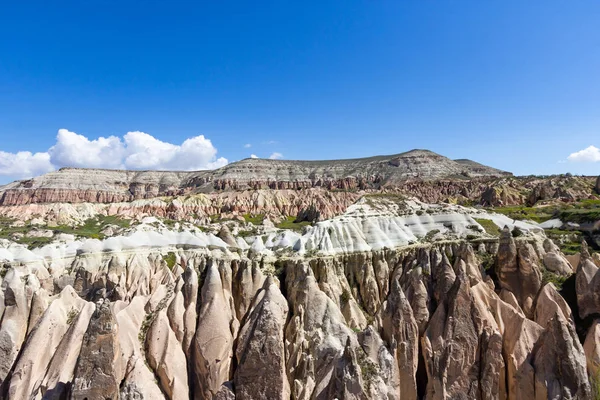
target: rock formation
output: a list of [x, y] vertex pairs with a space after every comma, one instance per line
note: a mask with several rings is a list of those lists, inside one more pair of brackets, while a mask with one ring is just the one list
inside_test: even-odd
[[[598, 369], [598, 329], [591, 327], [584, 347], [578, 339], [570, 306], [550, 284], [541, 287], [535, 271], [543, 267], [543, 247], [504, 235], [497, 250], [498, 287], [482, 271], [472, 272], [482, 254], [461, 243], [432, 244], [410, 249], [384, 250], [321, 259], [283, 258], [260, 255], [254, 261], [234, 252], [202, 249], [176, 249], [176, 266], [167, 266], [158, 250], [146, 249], [123, 255], [123, 268], [118, 274], [102, 267], [113, 259], [109, 252], [94, 258], [83, 254], [68, 262], [75, 268], [61, 269], [44, 262], [27, 265], [10, 265], [2, 280], [2, 321], [4, 376], [2, 385], [8, 399], [65, 395], [75, 398], [164, 398], [239, 398], [243, 399], [376, 398], [402, 399], [501, 398], [590, 398], [589, 375]], [[29, 287], [33, 295], [47, 289], [52, 301], [38, 301], [39, 306], [18, 306], [36, 303], [26, 294]], [[15, 331], [16, 323], [34, 318], [37, 322], [31, 332]], [[81, 283], [57, 291], [68, 276]], [[585, 256], [577, 274], [586, 272]], [[491, 243], [479, 251], [495, 251]], [[20, 345], [17, 353], [9, 347]], [[456, 259], [453, 267], [447, 257]]]
[[[393, 156], [326, 162], [245, 160], [211, 172], [148, 172], [64, 170], [0, 188], [0, 216], [14, 218], [2, 226], [9, 232], [0, 239], [0, 398], [5, 399], [327, 399], [591, 399], [600, 384], [600, 277], [597, 259], [584, 242], [579, 256], [564, 255], [537, 224], [457, 204], [471, 202], [494, 205], [590, 197], [594, 182], [586, 177], [517, 178], [468, 160], [452, 160], [421, 150]], [[75, 221], [96, 234], [81, 238], [52, 230]], [[116, 216], [131, 218], [131, 226], [118, 225]], [[94, 225], [99, 215], [111, 222], [106, 226]], [[17, 243], [13, 233], [20, 233], [24, 243]]]

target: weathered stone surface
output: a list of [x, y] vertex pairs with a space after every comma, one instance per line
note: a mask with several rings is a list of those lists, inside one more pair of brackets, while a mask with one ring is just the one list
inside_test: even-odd
[[[599, 365], [597, 323], [588, 330], [584, 348], [578, 342], [570, 307], [551, 283], [540, 287], [503, 276], [513, 290], [498, 285], [478, 267], [486, 252], [499, 250], [499, 263], [516, 264], [516, 273], [535, 282], [536, 254], [548, 254], [536, 237], [520, 237], [513, 249], [489, 243], [474, 248], [459, 241], [307, 258], [266, 252], [248, 257], [245, 252], [199, 248], [136, 249], [131, 251], [79, 254], [67, 262], [58, 259], [11, 266], [3, 271], [0, 332], [23, 334], [20, 351], [7, 363], [6, 381], [0, 388], [8, 398], [64, 398], [71, 391], [73, 398], [196, 399], [272, 398], [317, 399], [343, 398], [400, 400], [405, 398], [452, 399], [588, 398], [587, 371], [592, 377]], [[575, 287], [594, 315], [593, 281], [585, 279]], [[119, 300], [110, 303], [99, 298], [112, 292], [119, 286]], [[176, 264], [168, 268], [162, 255], [174, 251]], [[590, 267], [585, 251], [581, 258], [583, 278]], [[14, 330], [16, 321], [24, 321], [22, 330]], [[530, 307], [529, 317], [521, 309], [521, 304]]]
[[189, 391], [188, 383], [187, 364], [186, 358], [180, 343], [177, 339], [176, 335], [170, 327], [168, 318], [164, 309], [159, 311], [147, 333], [146, 338], [146, 353], [149, 365], [154, 370], [155, 374], [159, 378], [160, 386], [169, 399], [178, 399], [187, 398]]
[[414, 150], [401, 154], [349, 160], [311, 161], [298, 161], [255, 159], [245, 159], [213, 171], [180, 172], [166, 171], [141, 171], [91, 170], [66, 168], [35, 178], [6, 185], [0, 192], [0, 205], [15, 205], [31, 203], [68, 202], [118, 202], [169, 195], [184, 194], [198, 188], [222, 189], [296, 189], [320, 186], [331, 188], [349, 189], [377, 187], [384, 183], [394, 182], [398, 183], [416, 177], [430, 179], [457, 176], [466, 173], [470, 176], [504, 176], [508, 173], [465, 160], [458, 162], [426, 150]]
[[[14, 369], [9, 389], [9, 398], [14, 399], [28, 398], [37, 396], [44, 391], [40, 386], [47, 372], [47, 368], [55, 356], [58, 357], [55, 362], [61, 362], [57, 367], [63, 368], [68, 382], [72, 377], [72, 364], [69, 369], [69, 358], [61, 359], [61, 354], [56, 352], [68, 330], [71, 320], [75, 318], [86, 304], [74, 291], [69, 285], [57, 297], [48, 308], [27, 341], [27, 346], [23, 349]], [[87, 309], [86, 313], [92, 310]], [[59, 372], [54, 369], [54, 373]]]
[[551, 283], [547, 283], [541, 290], [536, 301], [534, 320], [541, 326], [545, 328], [548, 324], [550, 320], [554, 318], [557, 313], [559, 314], [564, 322], [569, 324], [574, 328], [575, 326], [571, 310], [562, 296], [557, 292], [556, 287]]
[[600, 375], [600, 320], [595, 320], [594, 322], [587, 332], [583, 347], [586, 359], [587, 369], [590, 379], [597, 384], [599, 383]]
[[546, 329], [535, 346], [540, 346], [535, 353], [533, 363], [535, 370], [535, 399], [589, 399], [591, 395], [591, 390], [588, 380], [585, 355], [572, 325], [565, 320], [561, 313], [556, 313], [554, 318], [550, 319], [547, 324]]
[[543, 263], [546, 269], [561, 275], [570, 275], [573, 271], [571, 265], [567, 259], [561, 254], [558, 248], [550, 239], [546, 239], [543, 244], [543, 248], [545, 252], [543, 256]]
[[267, 278], [263, 289], [259, 291], [245, 323], [241, 328], [238, 338], [236, 353], [237, 367], [234, 377], [235, 390], [237, 399], [288, 399], [290, 395], [290, 390], [285, 368], [284, 329], [288, 313], [287, 301], [272, 278]]
[[109, 302], [100, 300], [96, 305], [96, 309], [91, 319], [85, 334], [74, 377], [71, 398], [79, 400], [90, 399], [96, 399], [117, 398], [119, 393], [119, 382], [118, 377], [122, 374], [119, 361], [121, 351], [119, 345], [118, 328], [112, 311]]
[[590, 315], [595, 314], [600, 314], [600, 274], [598, 274], [599, 269], [592, 260], [588, 250], [587, 243], [583, 240], [580, 259], [577, 267], [576, 276], [576, 286], [577, 300], [580, 318], [585, 318]]
[[6, 274], [3, 279], [1, 288], [3, 295], [3, 316], [2, 323], [0, 327], [0, 382], [3, 382], [7, 376], [18, 354], [25, 339], [27, 331], [27, 323], [29, 319], [31, 301], [36, 290], [39, 289], [39, 283], [36, 277], [27, 273], [20, 268], [12, 268]]
[[455, 283], [449, 292], [445, 301], [438, 306], [422, 339], [423, 355], [427, 369], [427, 399], [440, 399], [469, 398], [476, 397], [480, 391], [478, 378], [473, 380], [473, 376], [478, 376], [479, 366], [478, 352], [479, 344], [479, 335], [472, 319], [473, 303], [464, 264], [463, 262], [458, 269]]
[[416, 374], [418, 359], [418, 347], [419, 329], [409, 302], [405, 296], [398, 279], [393, 279], [390, 294], [383, 307], [382, 322], [382, 338], [386, 341], [389, 349], [396, 360], [399, 373], [400, 387], [400, 398], [405, 399], [417, 399]]
[[532, 316], [534, 300], [541, 286], [541, 273], [538, 265], [539, 261], [535, 251], [529, 243], [521, 242], [518, 247], [508, 228], [505, 227], [501, 233], [497, 259], [496, 262], [496, 269], [501, 288], [511, 291], [515, 296], [526, 316]]
[[233, 346], [234, 334], [232, 325], [234, 317], [230, 301], [230, 278], [226, 279], [227, 272], [220, 268], [215, 262], [207, 267], [206, 277], [202, 289], [202, 301], [198, 315], [198, 325], [192, 346], [194, 350], [195, 358], [194, 370], [197, 377], [197, 391], [199, 398], [210, 398], [218, 392], [223, 383], [230, 380], [230, 367], [233, 354]]

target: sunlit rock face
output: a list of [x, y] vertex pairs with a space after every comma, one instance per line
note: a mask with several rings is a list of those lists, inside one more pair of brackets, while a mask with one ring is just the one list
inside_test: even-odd
[[[565, 256], [534, 221], [517, 221], [496, 213], [443, 201], [462, 193], [462, 199], [484, 198], [494, 204], [528, 201], [524, 184], [539, 200], [578, 195], [558, 190], [554, 181], [516, 181], [501, 172], [464, 160], [453, 161], [424, 150], [361, 160], [361, 174], [349, 174], [350, 160], [327, 163], [244, 160], [217, 171], [188, 173], [101, 171], [87, 182], [83, 170], [67, 170], [2, 187], [1, 228], [10, 232], [0, 240], [0, 398], [24, 399], [590, 399], [597, 388], [600, 362], [599, 259], [583, 245], [580, 256]], [[371, 189], [389, 182], [401, 189], [382, 192]], [[436, 177], [430, 181], [409, 180], [412, 174]], [[411, 190], [418, 197], [409, 197], [401, 190]], [[589, 193], [593, 184], [582, 182]]]
[[466, 160], [455, 161], [427, 150], [413, 150], [402, 154], [347, 160], [311, 161], [298, 161], [255, 159], [246, 159], [212, 171], [179, 172], [165, 171], [90, 170], [74, 168], [65, 168], [33, 179], [18, 181], [0, 188], [0, 205], [20, 205], [32, 203], [51, 203], [70, 202], [109, 203], [185, 194], [195, 191], [262, 189], [305, 189], [315, 187], [350, 190], [397, 186], [401, 183], [414, 178], [436, 179], [461, 176], [477, 177], [508, 176], [509, 173]]
[[[7, 398], [162, 398], [321, 399], [344, 398], [368, 399], [543, 398], [591, 398], [588, 373], [597, 367], [597, 328], [591, 327], [584, 347], [578, 337], [571, 307], [552, 285], [541, 280], [546, 252], [542, 238], [533, 231], [523, 237], [481, 238], [469, 243], [459, 235], [470, 221], [469, 213], [430, 214], [422, 221], [397, 216], [386, 224], [377, 221], [368, 209], [353, 210], [344, 217], [353, 222], [327, 221], [302, 235], [289, 233], [262, 240], [262, 247], [235, 247], [214, 236], [180, 232], [136, 232], [127, 238], [112, 238], [94, 243], [78, 242], [76, 251], [34, 252], [5, 247], [14, 257], [3, 262], [0, 343], [2, 354], [2, 394]], [[424, 241], [420, 234], [440, 225], [455, 233], [454, 240]], [[418, 242], [408, 245], [400, 232], [410, 232]], [[307, 243], [324, 243], [317, 252], [306, 251]], [[587, 256], [582, 258], [581, 273], [588, 275]], [[362, 217], [374, 220], [356, 225]]]

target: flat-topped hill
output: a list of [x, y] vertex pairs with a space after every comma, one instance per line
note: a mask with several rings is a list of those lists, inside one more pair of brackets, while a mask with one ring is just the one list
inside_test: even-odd
[[458, 177], [497, 176], [510, 175], [509, 173], [468, 160], [455, 161], [443, 156], [427, 150], [413, 150], [400, 154], [351, 159], [316, 161], [285, 160], [246, 159], [228, 165], [212, 172], [212, 178], [241, 181], [265, 180], [288, 181], [323, 180], [353, 178], [362, 179], [377, 179], [378, 183], [390, 184], [416, 178], [425, 180]]
[[427, 150], [414, 150], [400, 154], [353, 159], [314, 161], [254, 159], [245, 159], [211, 171], [137, 171], [67, 168], [26, 180], [16, 181], [0, 188], [0, 205], [7, 205], [55, 202], [113, 202], [130, 201], [134, 199], [177, 195], [201, 191], [257, 189], [263, 188], [284, 189], [295, 189], [313, 187], [324, 187], [330, 189], [374, 189], [393, 186], [412, 180], [465, 179], [474, 177], [505, 176], [509, 173], [468, 160], [453, 160]]

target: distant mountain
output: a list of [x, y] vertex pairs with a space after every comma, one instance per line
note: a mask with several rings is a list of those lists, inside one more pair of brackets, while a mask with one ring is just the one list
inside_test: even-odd
[[396, 186], [412, 180], [466, 179], [476, 177], [509, 176], [509, 173], [468, 160], [453, 160], [427, 150], [414, 150], [400, 154], [341, 160], [311, 161], [257, 159], [251, 158], [232, 163], [217, 170], [187, 172], [177, 171], [134, 171], [66, 168], [31, 179], [14, 182], [0, 188], [0, 205], [58, 202], [99, 202], [103, 203], [127, 201], [135, 199], [184, 194], [194, 192], [208, 192], [220, 190], [235, 190], [269, 188], [276, 189], [294, 189], [314, 187], [324, 187], [328, 189], [373, 189]]

